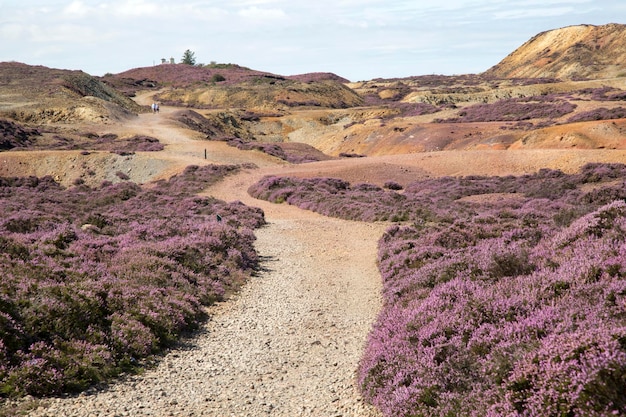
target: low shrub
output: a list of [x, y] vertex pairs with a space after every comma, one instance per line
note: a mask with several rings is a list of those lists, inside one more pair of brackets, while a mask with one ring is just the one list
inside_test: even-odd
[[39, 130], [21, 125], [13, 121], [4, 119], [0, 119], [0, 151], [13, 149], [14, 148], [27, 148], [36, 142], [36, 138], [41, 134]]
[[0, 209], [4, 215], [0, 225], [0, 396], [47, 395], [79, 391], [137, 366], [141, 360], [170, 346], [184, 333], [194, 329], [205, 316], [204, 307], [238, 289], [258, 265], [252, 230], [264, 223], [262, 210], [195, 195], [224, 176], [237, 170], [237, 166], [190, 166], [181, 174], [145, 187], [129, 182], [116, 184], [104, 183], [98, 189], [80, 184], [66, 190], [49, 178], [0, 178]]
[[501, 121], [516, 122], [534, 119], [556, 119], [574, 111], [577, 106], [568, 101], [568, 97], [562, 95], [552, 94], [554, 95], [537, 96], [522, 98], [515, 98], [500, 100], [494, 103], [486, 104], [478, 104], [467, 107], [458, 112], [458, 117], [447, 119], [437, 119], [436, 122], [443, 123], [457, 123]]
[[[371, 332], [358, 371], [358, 380], [365, 399], [378, 407], [385, 416], [609, 416], [626, 414], [624, 395], [626, 385], [626, 200], [621, 186], [615, 186], [616, 179], [626, 180], [625, 164], [588, 164], [576, 175], [545, 169], [531, 175], [499, 177], [430, 178], [409, 184], [402, 195], [393, 198], [377, 187], [358, 186], [332, 179], [265, 178], [250, 190], [261, 198], [275, 198], [329, 215], [367, 221], [407, 212], [406, 223], [390, 227], [379, 242], [378, 262], [383, 280], [383, 307]], [[501, 199], [475, 198], [495, 193], [504, 194]], [[597, 185], [590, 191], [582, 191], [580, 186], [590, 183]]]
[[386, 181], [383, 186], [385, 188], [391, 190], [401, 190], [404, 188], [400, 184], [394, 181]]
[[601, 108], [594, 109], [589, 111], [579, 113], [569, 118], [568, 121], [570, 123], [577, 122], [590, 121], [605, 120], [626, 118], [626, 108], [622, 107], [610, 108], [601, 107]]

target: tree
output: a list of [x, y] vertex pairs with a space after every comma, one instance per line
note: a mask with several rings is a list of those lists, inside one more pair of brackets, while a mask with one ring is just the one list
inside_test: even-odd
[[184, 54], [181, 60], [181, 63], [189, 65], [195, 65], [196, 62], [195, 53], [188, 49], [184, 52]]

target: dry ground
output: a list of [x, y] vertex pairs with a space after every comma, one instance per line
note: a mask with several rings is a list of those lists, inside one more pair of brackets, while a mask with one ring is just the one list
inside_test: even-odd
[[[376, 244], [387, 224], [366, 224], [330, 219], [286, 205], [275, 205], [253, 199], [246, 192], [248, 187], [264, 175], [326, 176], [339, 177], [352, 182], [382, 183], [393, 180], [402, 184], [427, 176], [480, 174], [485, 175], [521, 174], [547, 167], [573, 172], [589, 161], [626, 162], [626, 150], [560, 150], [450, 151], [336, 160], [298, 165], [290, 165], [256, 151], [239, 151], [220, 142], [206, 142], [197, 134], [179, 126], [167, 118], [175, 109], [162, 107], [160, 114], [144, 114], [120, 125], [88, 126], [99, 133], [142, 134], [158, 138], [166, 147], [163, 152], [141, 153], [126, 157], [105, 153], [96, 153], [86, 156], [76, 152], [0, 153], [0, 175], [53, 175], [68, 186], [82, 169], [92, 169], [95, 182], [107, 178], [109, 172], [119, 170], [128, 173], [132, 180], [143, 183], [179, 172], [187, 165], [214, 163], [224, 164], [254, 163], [258, 168], [246, 169], [204, 192], [227, 201], [237, 200], [264, 209], [268, 225], [258, 231], [257, 249], [264, 260], [265, 271], [251, 281], [236, 298], [212, 309], [212, 318], [194, 340], [165, 356], [156, 368], [111, 385], [108, 389], [69, 398], [22, 402], [23, 407], [34, 405], [31, 416], [169, 416], [173, 415], [244, 416], [374, 416], [376, 412], [363, 405], [354, 384], [354, 372], [370, 327], [380, 306], [380, 279], [376, 266]], [[149, 97], [138, 97], [144, 104]]]

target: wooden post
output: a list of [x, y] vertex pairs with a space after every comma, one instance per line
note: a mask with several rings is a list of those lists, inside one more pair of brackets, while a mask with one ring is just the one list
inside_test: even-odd
[[207, 151], [205, 148], [204, 153], [204, 158], [207, 159]]

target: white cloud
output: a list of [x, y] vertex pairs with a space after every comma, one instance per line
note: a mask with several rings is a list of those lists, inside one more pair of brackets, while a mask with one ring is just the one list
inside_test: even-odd
[[9, 23], [0, 25], [0, 38], [5, 41], [19, 40], [23, 38], [24, 30], [24, 25], [16, 23]]
[[265, 21], [272, 20], [272, 21], [285, 19], [288, 15], [281, 9], [266, 8], [262, 8], [255, 6], [250, 7], [239, 10], [237, 14], [242, 17], [247, 19], [251, 19], [259, 21]]
[[68, 16], [72, 16], [81, 17], [85, 15], [89, 12], [89, 8], [81, 1], [77, 0], [71, 3], [64, 8], [62, 13]]
[[289, 2], [278, 0], [233, 0], [229, 3], [233, 6], [237, 8], [245, 8], [257, 6], [260, 6], [288, 4]]
[[163, 7], [153, 1], [141, 0], [126, 0], [109, 6], [108, 9], [110, 9], [114, 15], [121, 17], [138, 17], [161, 16], [167, 15], [170, 7]]
[[575, 12], [575, 9], [571, 7], [552, 7], [548, 8], [534, 8], [513, 9], [502, 11], [494, 12], [492, 16], [496, 19], [519, 19], [540, 18], [560, 16], [570, 14]]
[[33, 42], [40, 43], [50, 43], [63, 44], [67, 46], [74, 44], [89, 44], [101, 39], [101, 35], [97, 33], [96, 29], [91, 27], [73, 24], [61, 24], [53, 26], [39, 25], [30, 25], [26, 27], [26, 31]]

